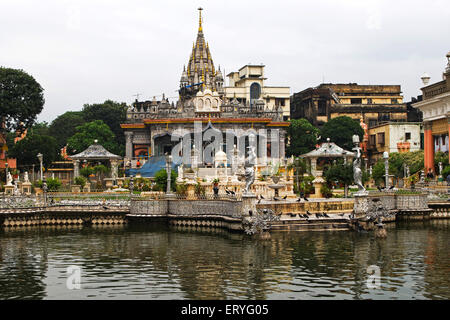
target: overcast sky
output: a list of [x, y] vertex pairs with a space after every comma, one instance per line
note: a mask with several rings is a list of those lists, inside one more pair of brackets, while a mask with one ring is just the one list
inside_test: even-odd
[[120, 0], [0, 0], [0, 66], [20, 68], [32, 75], [44, 87], [46, 104], [37, 120], [50, 122], [56, 117], [68, 110], [81, 110], [85, 103], [100, 103], [107, 99], [131, 104], [136, 93], [141, 93], [140, 100], [163, 94], [175, 98], [183, 65], [187, 63], [198, 29], [198, 6], [203, 7], [203, 28], [215, 64], [227, 73], [235, 71], [247, 63], [265, 63], [269, 85], [289, 86], [293, 93], [324, 82], [370, 84], [400, 84], [406, 101], [420, 93], [420, 76], [426, 71], [431, 77], [431, 82], [440, 81], [446, 64], [445, 54], [450, 50], [450, 1], [446, 0], [379, 0], [317, 0], [313, 1], [263, 0], [254, 1], [234, 0], [186, 1]]

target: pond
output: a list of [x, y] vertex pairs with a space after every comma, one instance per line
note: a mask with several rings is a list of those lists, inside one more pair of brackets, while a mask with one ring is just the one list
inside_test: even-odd
[[[243, 234], [217, 229], [193, 229], [169, 227], [164, 224], [91, 227], [32, 227], [0, 230], [0, 299], [450, 299], [450, 220], [428, 221], [389, 225], [387, 239], [375, 239], [372, 233], [340, 232], [273, 232], [271, 241], [260, 241]], [[70, 265], [80, 269], [80, 289], [68, 289], [67, 278], [75, 273], [66, 273]], [[380, 271], [380, 287], [368, 288], [369, 266], [377, 266]]]

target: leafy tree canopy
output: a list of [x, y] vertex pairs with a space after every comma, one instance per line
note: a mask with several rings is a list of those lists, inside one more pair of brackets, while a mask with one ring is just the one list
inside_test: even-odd
[[84, 124], [85, 122], [83, 115], [81, 111], [68, 111], [53, 120], [49, 127], [49, 134], [57, 140], [58, 148], [62, 148], [67, 144], [67, 140], [71, 137], [76, 133], [76, 128]]
[[96, 121], [89, 122], [77, 127], [76, 130], [78, 132], [68, 139], [68, 148], [70, 153], [78, 153], [83, 151], [93, 144], [94, 140], [98, 140], [98, 144], [102, 145], [106, 149], [110, 152], [117, 154], [121, 150], [115, 139], [115, 135], [108, 126], [101, 120], [94, 120]]
[[53, 161], [57, 160], [59, 157], [58, 149], [56, 143], [56, 139], [50, 136], [46, 135], [42, 135], [31, 132], [23, 139], [14, 144], [9, 151], [9, 157], [16, 158], [20, 166], [25, 165], [39, 164], [39, 159], [38, 161], [37, 154], [39, 153], [43, 154], [43, 163], [45, 168]]
[[[404, 165], [408, 166], [410, 170], [410, 174], [412, 175], [423, 169], [424, 165], [424, 155], [423, 150], [418, 150], [420, 151], [401, 153], [390, 153], [388, 162], [389, 164], [389, 174], [399, 178], [404, 178]], [[384, 163], [384, 159], [379, 159], [373, 167], [372, 172], [372, 176], [376, 183], [379, 184], [386, 178], [384, 176], [385, 172]]]
[[44, 103], [43, 89], [37, 81], [33, 77], [22, 70], [0, 67], [0, 117], [4, 124], [4, 128], [0, 128], [0, 130], [11, 131], [21, 131], [32, 126], [36, 119], [36, 116], [42, 111]]
[[353, 135], [358, 135], [361, 142], [364, 134], [364, 131], [359, 122], [347, 116], [340, 116], [330, 120], [323, 125], [321, 132], [321, 139], [324, 143], [328, 138], [339, 146], [347, 150], [351, 151], [354, 146], [352, 139]]
[[[126, 121], [126, 114], [127, 108], [125, 103], [120, 103], [109, 100], [107, 100], [103, 103], [99, 104], [85, 104], [83, 108], [82, 113], [83, 117], [86, 122], [91, 122], [97, 120], [102, 120], [111, 130], [114, 134], [116, 138], [119, 145], [125, 145], [125, 138], [123, 129], [119, 126]], [[124, 150], [121, 149], [120, 154], [123, 154]]]
[[287, 133], [289, 139], [289, 143], [287, 149], [287, 156], [296, 156], [301, 155], [310, 151], [314, 149], [317, 142], [317, 138], [319, 134], [319, 129], [313, 126], [308, 120], [304, 119], [292, 119], [288, 128]]
[[324, 176], [328, 184], [328, 185], [332, 185], [334, 183], [341, 183], [345, 185], [349, 185], [353, 183], [353, 167], [351, 163], [343, 164], [345, 163], [338, 163], [340, 164], [336, 164], [329, 166], [325, 172], [324, 171]]

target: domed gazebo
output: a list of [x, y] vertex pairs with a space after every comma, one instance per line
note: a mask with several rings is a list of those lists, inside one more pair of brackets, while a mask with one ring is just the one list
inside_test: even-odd
[[112, 153], [107, 150], [101, 145], [97, 143], [98, 141], [94, 139], [94, 144], [90, 145], [85, 151], [76, 154], [69, 157], [73, 160], [74, 170], [74, 178], [79, 176], [80, 172], [79, 167], [80, 161], [104, 161], [106, 160], [110, 162], [111, 168], [111, 179], [115, 182], [118, 177], [118, 164], [121, 157]]
[[318, 148], [300, 156], [302, 158], [307, 158], [310, 162], [311, 173], [313, 176], [320, 175], [320, 173], [317, 169], [317, 158], [343, 158], [345, 162], [352, 159], [355, 155], [354, 153], [349, 151], [345, 150], [334, 143], [330, 142], [330, 138], [327, 138], [327, 142], [322, 143]]

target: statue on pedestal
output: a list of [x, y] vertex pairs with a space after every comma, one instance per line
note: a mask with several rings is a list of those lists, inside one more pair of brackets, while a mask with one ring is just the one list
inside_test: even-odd
[[353, 167], [354, 181], [355, 183], [358, 187], [358, 192], [359, 194], [367, 192], [362, 182], [362, 172], [361, 168], [362, 156], [361, 149], [359, 146], [359, 137], [354, 135], [353, 139], [355, 144], [355, 148], [352, 149], [356, 151], [355, 159], [353, 162]]
[[12, 184], [13, 179], [10, 172], [8, 172], [7, 177], [7, 184], [5, 185], [11, 186]]

